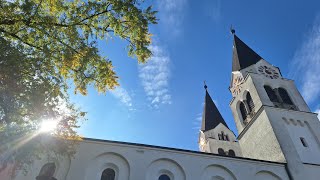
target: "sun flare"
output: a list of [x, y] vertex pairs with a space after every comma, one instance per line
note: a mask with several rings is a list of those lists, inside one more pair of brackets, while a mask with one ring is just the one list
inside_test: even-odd
[[43, 120], [41, 124], [40, 131], [41, 132], [49, 132], [53, 131], [56, 127], [58, 122], [57, 120]]

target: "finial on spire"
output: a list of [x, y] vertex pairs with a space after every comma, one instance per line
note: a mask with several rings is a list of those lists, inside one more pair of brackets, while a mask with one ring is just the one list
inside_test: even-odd
[[204, 86], [205, 90], [207, 90], [207, 86], [205, 80], [204, 82]]
[[236, 31], [235, 30], [231, 24], [230, 31], [232, 35], [234, 35]]

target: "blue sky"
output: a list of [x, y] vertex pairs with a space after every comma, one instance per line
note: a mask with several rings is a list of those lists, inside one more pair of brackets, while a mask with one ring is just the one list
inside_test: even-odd
[[125, 47], [127, 42], [114, 38], [100, 44], [101, 55], [106, 55], [113, 61], [121, 86], [115, 90], [106, 94], [99, 94], [91, 87], [88, 96], [72, 95], [72, 100], [88, 113], [88, 121], [84, 122], [79, 130], [80, 135], [93, 138], [131, 142], [188, 149], [198, 150], [197, 142], [205, 92], [203, 86], [203, 80], [207, 82], [209, 92], [216, 103], [221, 113], [232, 130], [237, 133], [229, 106], [231, 95], [228, 89], [231, 75], [232, 40], [229, 30], [231, 23], [236, 30], [236, 34], [247, 44], [266, 60], [280, 68], [284, 76], [295, 80], [296, 84], [312, 110], [316, 112], [320, 110], [320, 1], [313, 0], [305, 1], [259, 1], [249, 0], [238, 1], [206, 0], [195, 1], [187, 0], [155, 0], [146, 2], [152, 4], [158, 11], [159, 24], [151, 26], [151, 31], [154, 35], [152, 44], [153, 56], [147, 64], [138, 64], [136, 60], [128, 57]]

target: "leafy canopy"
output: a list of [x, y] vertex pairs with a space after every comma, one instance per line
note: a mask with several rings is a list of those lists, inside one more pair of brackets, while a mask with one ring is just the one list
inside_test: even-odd
[[84, 95], [87, 94], [87, 86], [92, 83], [99, 92], [104, 92], [118, 85], [117, 78], [110, 60], [100, 55], [97, 46], [98, 39], [108, 39], [113, 36], [119, 37], [128, 41], [128, 54], [137, 58], [139, 62], [145, 62], [151, 56], [151, 52], [148, 48], [151, 42], [151, 35], [148, 28], [149, 24], [155, 24], [157, 20], [151, 6], [145, 8], [140, 4], [144, 1], [134, 0], [91, 0], [87, 1], [73, 0], [18, 0], [11, 2], [0, 0], [0, 35], [8, 40], [24, 46], [26, 52], [34, 57], [41, 59], [41, 63], [48, 67], [48, 71], [56, 71], [66, 79], [73, 79], [76, 88], [74, 92], [79, 92]]
[[[78, 122], [85, 119], [84, 117], [86, 113], [79, 110], [70, 102], [67, 94], [64, 90], [65, 84], [62, 77], [57, 74], [48, 73], [48, 67], [41, 63], [41, 59], [26, 56], [23, 52], [23, 48], [19, 46], [14, 46], [2, 38], [0, 38], [0, 133], [1, 144], [0, 149], [0, 172], [6, 168], [8, 164], [15, 162], [15, 168], [19, 169], [23, 169], [35, 159], [48, 152], [49, 148], [54, 154], [72, 156], [73, 154], [72, 141], [56, 141], [60, 139], [70, 139], [74, 140], [79, 139], [75, 129], [78, 128]], [[40, 136], [39, 129], [43, 120], [48, 120], [53, 119], [58, 122], [57, 127], [53, 133], [57, 138], [56, 140], [48, 138], [44, 142]]]
[[72, 80], [75, 86], [75, 91], [86, 96], [88, 85], [94, 85], [98, 92], [104, 92], [117, 86], [117, 77], [113, 69], [111, 60], [101, 56], [97, 47], [99, 39], [109, 39], [113, 37], [120, 37], [128, 42], [127, 49], [130, 56], [138, 58], [138, 62], [144, 63], [151, 56], [151, 52], [148, 48], [151, 42], [151, 36], [148, 25], [157, 23], [156, 12], [150, 7], [144, 7], [142, 0], [91, 0], [82, 2], [78, 0], [19, 0], [11, 1], [0, 0], [0, 137], [1, 141], [0, 152], [0, 171], [6, 168], [11, 162], [15, 162], [15, 168], [21, 169], [48, 150], [58, 155], [73, 155], [72, 141], [59, 141], [59, 139], [47, 139], [40, 136], [34, 136], [38, 129], [43, 119], [58, 119], [59, 123], [54, 134], [65, 139], [79, 139], [76, 129], [80, 120], [85, 119], [85, 113], [76, 108], [70, 101], [67, 92], [68, 88], [67, 81]]

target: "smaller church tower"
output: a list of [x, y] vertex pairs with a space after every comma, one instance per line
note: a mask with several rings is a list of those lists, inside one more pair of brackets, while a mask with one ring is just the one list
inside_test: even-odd
[[203, 113], [202, 118], [202, 123], [199, 138], [199, 145], [200, 151], [205, 152], [216, 154], [232, 156], [242, 156], [241, 150], [234, 133], [228, 128], [228, 126], [223, 118], [209, 94], [205, 84], [205, 100]]

